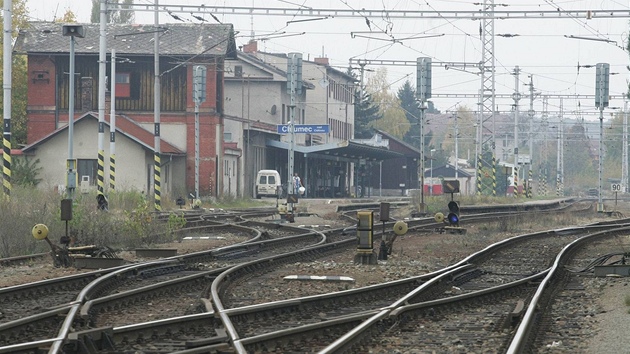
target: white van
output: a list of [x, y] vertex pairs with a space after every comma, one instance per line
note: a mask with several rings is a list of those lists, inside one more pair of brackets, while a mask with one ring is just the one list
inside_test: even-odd
[[280, 196], [282, 193], [282, 186], [279, 172], [275, 170], [260, 170], [257, 174], [255, 188], [255, 196], [258, 200], [263, 196]]

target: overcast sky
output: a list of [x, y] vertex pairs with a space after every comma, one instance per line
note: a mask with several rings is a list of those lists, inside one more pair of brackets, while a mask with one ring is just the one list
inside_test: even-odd
[[[345, 71], [350, 58], [415, 61], [417, 57], [431, 56], [434, 61], [480, 62], [481, 58], [480, 23], [469, 19], [390, 19], [378, 17], [363, 18], [329, 18], [316, 21], [287, 23], [289, 21], [306, 19], [301, 17], [230, 15], [216, 14], [222, 23], [233, 23], [238, 34], [237, 46], [249, 42], [252, 30], [257, 40], [272, 33], [297, 34], [306, 32], [302, 35], [273, 38], [259, 42], [259, 50], [274, 52], [302, 52], [306, 60], [323, 55], [329, 58], [332, 65]], [[524, 95], [528, 89], [528, 75], [533, 74], [536, 91], [541, 95], [568, 94], [595, 94], [595, 68], [578, 69], [578, 65], [593, 65], [599, 62], [610, 63], [612, 72], [610, 93], [620, 95], [627, 91], [629, 55], [624, 49], [630, 18], [608, 19], [567, 18], [561, 19], [540, 19], [534, 14], [532, 19], [525, 20], [511, 19], [495, 21], [496, 93], [510, 94], [514, 91], [515, 81], [511, 73], [517, 64], [521, 69], [519, 89]], [[160, 0], [158, 5], [202, 5], [297, 8], [303, 6], [318, 9], [420, 10], [425, 11], [476, 11], [481, 8], [471, 1], [443, 0], [417, 1], [403, 0], [197, 0]], [[630, 10], [629, 1], [585, 0], [517, 0], [506, 2], [510, 6], [497, 6], [497, 11], [552, 10]], [[433, 92], [437, 94], [477, 93], [482, 85], [476, 69], [472, 68], [467, 72], [433, 67]], [[75, 12], [80, 22], [89, 22], [91, 0], [27, 0], [32, 19], [49, 21], [61, 16], [68, 7]], [[415, 66], [388, 67], [388, 78], [394, 91], [407, 79], [415, 86]], [[565, 116], [575, 115], [579, 108], [587, 120], [597, 118], [593, 100], [564, 101]], [[476, 98], [434, 98], [435, 107], [443, 111], [454, 110], [459, 106], [477, 109]], [[136, 12], [136, 23], [153, 23], [153, 14], [149, 12]], [[511, 99], [497, 99], [498, 110], [509, 111], [513, 103]], [[179, 22], [164, 11], [160, 18], [160, 23]], [[188, 13], [178, 13], [179, 18], [195, 23], [201, 22]], [[559, 103], [557, 99], [549, 99], [549, 111], [557, 111]], [[570, 39], [564, 36], [596, 38], [612, 42]], [[534, 108], [538, 113], [542, 110], [542, 98], [535, 99]], [[529, 108], [528, 99], [520, 101], [521, 112]], [[194, 14], [215, 23], [209, 13]], [[136, 0], [137, 4], [154, 4], [154, 0]], [[614, 100], [609, 105], [623, 107], [623, 101]], [[439, 35], [439, 37], [415, 39], [409, 37]], [[363, 32], [353, 38], [350, 33]], [[396, 38], [395, 42], [381, 39]], [[374, 70], [378, 66], [366, 66]], [[519, 35], [510, 37], [500, 35]]]

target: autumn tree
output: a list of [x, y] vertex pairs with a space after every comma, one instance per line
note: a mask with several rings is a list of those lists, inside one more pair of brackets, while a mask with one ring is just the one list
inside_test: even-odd
[[[133, 0], [123, 0], [116, 4], [108, 4], [107, 21], [109, 23], [119, 23], [117, 24], [133, 23], [135, 16], [135, 12], [130, 10], [133, 4]], [[91, 18], [90, 19], [91, 23], [100, 23], [100, 0], [92, 0]]]
[[[469, 164], [474, 167], [474, 163], [476, 151], [476, 143], [475, 139], [476, 133], [476, 120], [473, 111], [465, 106], [459, 106], [456, 112], [455, 112], [448, 118], [447, 131], [441, 146], [450, 155], [454, 156], [455, 146], [455, 142], [457, 138], [458, 152], [458, 158], [461, 159], [470, 156], [471, 158]], [[455, 124], [457, 124], [457, 136], [455, 136]]]
[[[16, 147], [21, 144], [26, 144], [26, 117], [27, 95], [27, 61], [25, 55], [17, 54], [12, 55], [12, 99], [11, 120], [12, 146]], [[12, 5], [12, 37], [16, 39], [19, 30], [23, 30], [28, 28], [28, 10], [26, 6], [26, 0], [13, 0]], [[0, 105], [4, 106], [3, 95], [0, 95]], [[3, 72], [4, 62], [0, 68], [0, 76]], [[0, 46], [0, 59], [2, 56], [3, 46]], [[4, 38], [0, 38], [0, 42], [3, 42]], [[2, 0], [0, 0], [0, 4], [4, 5]]]
[[63, 16], [60, 18], [55, 20], [55, 22], [64, 23], [75, 23], [78, 21], [77, 20], [76, 16], [72, 10], [68, 8], [65, 12]]
[[372, 75], [368, 79], [366, 87], [367, 91], [372, 95], [375, 103], [379, 106], [381, 118], [372, 122], [372, 127], [378, 129], [385, 131], [399, 139], [403, 138], [410, 128], [410, 124], [401, 105], [400, 101], [396, 96], [389, 92], [390, 85], [387, 79], [387, 68], [381, 67]]

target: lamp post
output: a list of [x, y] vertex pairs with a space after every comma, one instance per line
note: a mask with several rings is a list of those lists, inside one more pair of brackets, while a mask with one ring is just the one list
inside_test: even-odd
[[431, 197], [433, 194], [433, 167], [432, 169], [433, 161], [433, 156], [436, 149], [432, 149], [430, 150], [431, 154], [430, 159], [431, 160], [430, 165], [430, 181], [429, 190]]
[[67, 171], [67, 193], [69, 198], [72, 199], [76, 188], [77, 176], [77, 172], [76, 159], [73, 158], [73, 141], [74, 119], [74, 113], [75, 71], [75, 37], [84, 38], [85, 34], [85, 30], [83, 26], [79, 25], [62, 25], [62, 35], [70, 37], [69, 77], [68, 120], [68, 148]]

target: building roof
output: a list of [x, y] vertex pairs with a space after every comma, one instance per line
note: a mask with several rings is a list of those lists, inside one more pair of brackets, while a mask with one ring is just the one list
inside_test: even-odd
[[[311, 61], [303, 57], [302, 63], [308, 63], [314, 65], [325, 67], [327, 71], [331, 72], [343, 77], [347, 80], [353, 82], [359, 81], [354, 77], [329, 65], [321, 63], [315, 61]], [[255, 56], [264, 61], [264, 56], [269, 56], [281, 58], [286, 59], [288, 58], [288, 54], [282, 53], [274, 53], [261, 51], [257, 51], [251, 54]]]
[[[271, 74], [268, 78], [264, 77], [248, 77], [244, 79], [247, 81], [273, 81], [273, 75], [277, 75], [281, 77], [281, 82], [286, 82], [287, 74], [286, 70], [282, 70], [274, 65], [264, 62], [259, 58], [252, 54], [238, 51], [236, 57], [239, 62], [243, 62], [258, 68]], [[303, 87], [306, 89], [314, 89], [315, 85], [306, 80], [302, 80]], [[243, 77], [227, 76], [223, 79], [226, 81], [239, 81], [243, 80]]]
[[[455, 178], [455, 167], [449, 164], [445, 164], [447, 165], [435, 167], [432, 172], [433, 176], [434, 177]], [[461, 169], [457, 169], [457, 173], [459, 178], [469, 178], [474, 176], [465, 170], [460, 168]], [[430, 177], [431, 175], [431, 169], [426, 169], [424, 173], [425, 178]]]
[[[159, 51], [161, 55], [212, 57], [236, 57], [236, 47], [233, 26], [229, 24], [169, 24], [162, 24], [157, 30], [161, 32], [159, 36], [160, 40]], [[30, 22], [28, 28], [20, 31], [13, 50], [19, 53], [55, 53], [64, 54], [69, 53], [70, 47], [69, 38], [62, 35], [62, 28], [63, 24], [47, 22]], [[156, 29], [153, 25], [139, 24], [107, 24], [107, 52], [114, 48], [118, 55], [146, 55], [154, 53], [154, 34]], [[85, 38], [75, 37], [75, 54], [99, 54], [99, 24], [72, 24], [84, 26], [85, 30]]]
[[[154, 137], [153, 133], [145, 129], [130, 119], [121, 115], [116, 115], [116, 131], [141, 145], [147, 150], [154, 151]], [[65, 125], [22, 149], [23, 153], [29, 153], [53, 137], [63, 132], [68, 129], [68, 125]], [[168, 155], [185, 155], [185, 153], [173, 145], [161, 139], [160, 142], [160, 153]], [[98, 121], [98, 117], [92, 113], [89, 112], [75, 120], [75, 124], [92, 119]], [[109, 117], [106, 117], [105, 125], [109, 127]]]
[[[385, 148], [372, 146], [351, 141], [344, 141], [337, 143], [333, 143], [309, 146], [303, 146], [299, 145], [294, 147], [294, 152], [302, 153], [309, 156], [312, 155], [321, 158], [329, 157], [337, 160], [352, 161], [356, 161], [362, 159], [376, 161], [402, 157], [403, 155], [397, 152], [389, 150]], [[268, 139], [266, 145], [272, 147], [288, 150], [290, 145], [284, 142]]]

